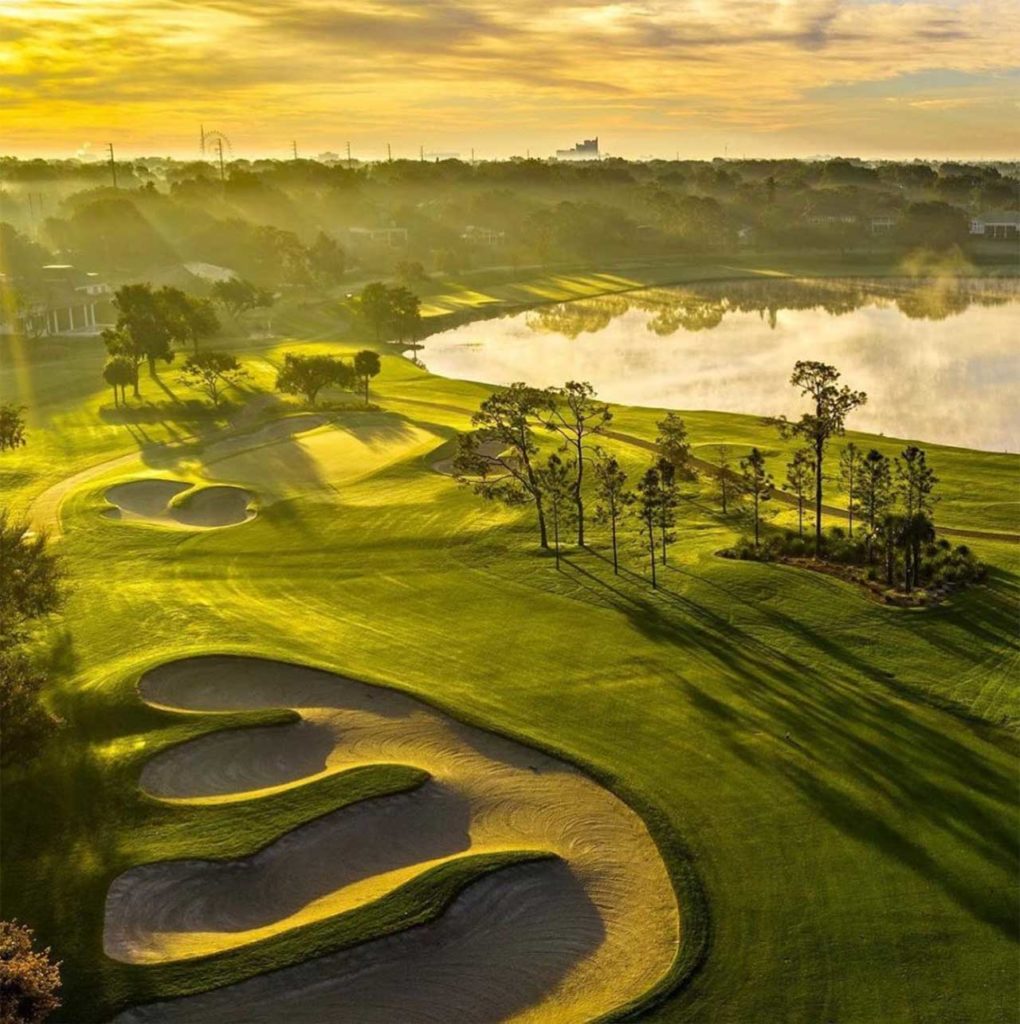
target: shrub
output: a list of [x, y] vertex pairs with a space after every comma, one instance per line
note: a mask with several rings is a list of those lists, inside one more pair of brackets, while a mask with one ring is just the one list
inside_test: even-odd
[[59, 965], [51, 960], [49, 948], [36, 953], [32, 948], [33, 934], [30, 929], [13, 921], [0, 921], [0, 1024], [38, 1024], [62, 1004], [56, 994], [60, 986]]

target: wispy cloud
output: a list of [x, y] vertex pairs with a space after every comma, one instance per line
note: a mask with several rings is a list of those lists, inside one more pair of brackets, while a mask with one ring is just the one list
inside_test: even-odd
[[[479, 132], [493, 151], [514, 152], [522, 135], [542, 140], [614, 123], [618, 148], [654, 146], [657, 135], [684, 133], [675, 143], [690, 151], [702, 140], [772, 138], [777, 151], [872, 148], [885, 133], [896, 146], [920, 145], [938, 125], [967, 111], [971, 124], [943, 145], [973, 149], [1001, 111], [1002, 70], [1015, 66], [1020, 32], [1020, 5], [1010, 0], [697, 0], [349, 0], [0, 0], [0, 128], [9, 145], [77, 148], [83, 132], [113, 135], [143, 147], [162, 137], [166, 146], [193, 134], [196, 119], [205, 118], [241, 133], [253, 150], [301, 132], [313, 146], [330, 142], [341, 129], [371, 147], [384, 138], [462, 139]], [[960, 72], [972, 79], [960, 95], [901, 86], [934, 69]], [[870, 83], [901, 83], [885, 90], [903, 103], [867, 102], [852, 92]], [[995, 129], [995, 146], [1018, 146], [1020, 138], [1000, 122]], [[864, 127], [834, 148], [840, 124]], [[629, 121], [618, 117], [624, 103], [635, 104]]]

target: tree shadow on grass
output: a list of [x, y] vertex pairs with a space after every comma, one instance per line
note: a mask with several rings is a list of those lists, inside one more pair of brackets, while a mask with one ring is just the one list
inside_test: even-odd
[[[580, 564], [583, 556], [561, 560], [580, 586], [601, 592], [603, 601], [623, 613], [642, 635], [701, 659], [715, 660], [733, 687], [709, 691], [682, 680], [688, 702], [732, 754], [765, 774], [778, 775], [814, 804], [824, 818], [852, 839], [869, 844], [936, 885], [969, 914], [1016, 942], [1020, 923], [1016, 907], [1006, 896], [1020, 873], [1020, 838], [1009, 823], [1016, 809], [1016, 774], [1007, 763], [1012, 742], [991, 725], [978, 730], [950, 714], [906, 699], [880, 680], [881, 673], [864, 658], [802, 622], [766, 605], [756, 605], [714, 581], [698, 579], [751, 606], [766, 624], [795, 637], [819, 658], [798, 658], [759, 639], [695, 599], [661, 587], [653, 592], [644, 578], [627, 570], [614, 577], [607, 561], [597, 554], [595, 563], [606, 566], [602, 573]], [[939, 846], [939, 860], [908, 830], [919, 823], [942, 832], [951, 844]], [[1001, 878], [1001, 885], [989, 886], [987, 871], [975, 877], [966, 855], [976, 855]], [[783, 743], [748, 746], [747, 733], [767, 733]], [[966, 727], [974, 742], [962, 744], [952, 732]], [[832, 779], [846, 780], [846, 788], [833, 786]], [[946, 715], [944, 729], [937, 716]]]

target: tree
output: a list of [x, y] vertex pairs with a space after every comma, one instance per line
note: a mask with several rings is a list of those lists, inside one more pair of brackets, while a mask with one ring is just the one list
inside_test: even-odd
[[680, 500], [671, 465], [660, 458], [656, 465], [660, 478], [658, 503], [656, 519], [659, 530], [661, 550], [661, 561], [664, 566], [667, 562], [667, 547], [677, 539], [673, 529], [676, 523], [676, 510]]
[[21, 647], [28, 637], [28, 626], [31, 621], [52, 612], [59, 606], [61, 571], [57, 559], [47, 551], [45, 535], [32, 534], [27, 523], [12, 521], [5, 510], [0, 510], [0, 736], [2, 743], [0, 762], [8, 763], [16, 757], [27, 757], [36, 751], [39, 742], [52, 726], [52, 720], [38, 699], [44, 680], [34, 669]]
[[310, 404], [314, 405], [319, 392], [325, 388], [332, 387], [347, 389], [353, 387], [355, 380], [355, 371], [351, 365], [335, 357], [324, 355], [311, 355], [307, 356], [296, 353], [285, 353], [284, 364], [277, 377], [276, 388], [283, 393], [303, 395]]
[[373, 327], [376, 340], [380, 340], [383, 326], [387, 323], [391, 311], [390, 290], [381, 282], [373, 282], [366, 285], [362, 290], [359, 301], [360, 312]]
[[27, 441], [25, 428], [24, 407], [19, 407], [9, 403], [2, 403], [0, 407], [0, 452], [10, 450], [27, 445]]
[[725, 444], [716, 444], [715, 449], [715, 458], [714, 462], [721, 502], [721, 510], [724, 515], [728, 513], [728, 500], [734, 484], [732, 476], [732, 464], [729, 452], [729, 446]]
[[947, 249], [967, 241], [969, 229], [967, 215], [963, 210], [943, 202], [933, 201], [910, 203], [897, 224], [897, 237], [903, 245], [913, 248]]
[[214, 299], [219, 302], [231, 313], [235, 316], [256, 308], [268, 308], [274, 303], [273, 294], [266, 289], [261, 288], [249, 281], [234, 276], [224, 280], [218, 281], [212, 286], [212, 294]]
[[342, 279], [346, 269], [346, 254], [342, 247], [331, 237], [321, 230], [308, 250], [308, 261], [313, 271], [321, 278], [328, 282], [336, 283]]
[[920, 584], [921, 552], [922, 546], [933, 542], [935, 538], [935, 529], [930, 517], [923, 510], [904, 516], [899, 521], [900, 527], [897, 538], [903, 553], [904, 573], [904, 589], [909, 595], [914, 587]]
[[552, 515], [553, 525], [555, 558], [557, 571], [560, 567], [560, 525], [573, 494], [573, 480], [575, 476], [575, 470], [570, 460], [564, 462], [555, 452], [548, 457], [547, 464], [536, 472], [538, 482]]
[[804, 413], [797, 422], [790, 423], [783, 417], [776, 421], [784, 437], [795, 436], [804, 438], [812, 447], [814, 456], [815, 492], [815, 557], [821, 554], [822, 532], [823, 466], [826, 449], [830, 437], [844, 434], [846, 417], [852, 411], [866, 402], [866, 394], [838, 384], [840, 372], [830, 365], [814, 361], [797, 361], [790, 379], [791, 384], [799, 389], [802, 395], [810, 397], [814, 407], [813, 412]]
[[128, 385], [137, 386], [137, 365], [130, 357], [123, 355], [116, 355], [108, 359], [103, 370], [103, 380], [113, 388], [116, 407], [120, 402], [126, 403], [125, 390]]
[[691, 448], [685, 421], [674, 412], [669, 412], [665, 418], [657, 423], [659, 433], [656, 443], [660, 455], [663, 462], [660, 466], [660, 474], [669, 477], [670, 481], [692, 481], [697, 479], [697, 473], [693, 466]]
[[39, 952], [33, 949], [34, 934], [29, 928], [14, 921], [0, 921], [0, 1024], [40, 1024], [62, 1004], [56, 993], [60, 987], [59, 962], [53, 962], [49, 947]]
[[877, 534], [882, 522], [892, 503], [892, 478], [889, 459], [876, 449], [871, 449], [862, 461], [860, 476], [861, 509], [868, 525], [868, 556], [871, 561], [873, 539]]
[[595, 512], [597, 521], [610, 524], [612, 545], [614, 574], [618, 574], [618, 524], [625, 508], [633, 501], [633, 496], [625, 490], [627, 475], [615, 458], [602, 456], [596, 459], [594, 466], [595, 490], [597, 503]]
[[[102, 335], [111, 356], [124, 356], [131, 359], [136, 367], [144, 360], [148, 362], [150, 373], [154, 373], [156, 360], [173, 361], [174, 319], [167, 306], [166, 295], [156, 294], [148, 284], [123, 285], [115, 294], [113, 302], [119, 316], [114, 329], [104, 331]], [[137, 373], [134, 380], [135, 397], [139, 396]]]
[[190, 296], [176, 288], [164, 287], [155, 295], [166, 319], [173, 343], [186, 347], [190, 345], [194, 352], [198, 351], [199, 341], [215, 334], [220, 330], [220, 323], [210, 300]]
[[413, 345], [417, 338], [421, 327], [420, 298], [404, 286], [389, 289], [389, 310], [386, 323], [399, 341], [411, 341]]
[[657, 589], [656, 564], [656, 530], [659, 520], [659, 509], [662, 498], [660, 472], [654, 467], [649, 467], [636, 486], [636, 514], [642, 525], [647, 539], [652, 585], [653, 589]]
[[571, 452], [575, 473], [572, 489], [576, 518], [578, 546], [584, 547], [585, 543], [585, 516], [583, 496], [583, 482], [586, 450], [591, 450], [591, 445], [587, 443], [587, 439], [602, 432], [613, 417], [609, 407], [596, 399], [594, 387], [588, 382], [567, 381], [561, 388], [550, 389], [549, 415], [546, 424], [547, 428], [559, 434], [563, 441], [563, 448]]
[[810, 449], [800, 448], [795, 451], [792, 459], [787, 465], [787, 484], [797, 500], [798, 516], [798, 534], [803, 538], [803, 524], [805, 499], [810, 490], [813, 479], [813, 465]]
[[535, 508], [541, 548], [548, 549], [548, 541], [543, 490], [533, 461], [538, 451], [533, 428], [545, 422], [550, 402], [549, 393], [516, 381], [507, 387], [498, 389], [485, 399], [472, 418], [475, 432], [458, 435], [458, 450], [453, 466], [461, 482], [470, 484], [476, 493], [487, 499], [501, 501], [510, 506], [531, 502]]
[[370, 380], [381, 372], [381, 362], [379, 354], [371, 350], [362, 350], [355, 355], [353, 365], [354, 374], [363, 388], [365, 404], [369, 405], [369, 388]]
[[920, 546], [928, 541], [928, 530], [934, 537], [934, 528], [931, 517], [937, 500], [933, 492], [938, 479], [927, 464], [925, 452], [917, 446], [908, 446], [896, 460], [895, 468], [897, 492], [904, 511], [906, 545], [904, 557], [911, 567], [907, 572], [917, 586], [920, 582]]
[[849, 526], [848, 533], [849, 537], [853, 538], [854, 516], [861, 509], [860, 498], [861, 479], [863, 458], [860, 450], [853, 442], [849, 442], [842, 450], [840, 454], [840, 479], [848, 494], [848, 514]]
[[755, 549], [760, 548], [760, 524], [762, 517], [761, 505], [771, 499], [774, 486], [773, 480], [767, 469], [763, 453], [757, 448], [753, 448], [748, 456], [740, 461], [744, 491], [751, 497]]
[[229, 387], [237, 387], [250, 376], [241, 366], [233, 354], [219, 351], [202, 351], [191, 354], [186, 360], [181, 375], [182, 382], [204, 393], [214, 405], [218, 406], [223, 393]]

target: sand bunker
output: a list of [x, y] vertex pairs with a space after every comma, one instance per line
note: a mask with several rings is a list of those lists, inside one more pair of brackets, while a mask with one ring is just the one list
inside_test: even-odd
[[108, 955], [128, 963], [165, 962], [230, 949], [375, 900], [434, 865], [472, 853], [506, 849], [548, 850], [560, 859], [503, 869], [468, 886], [434, 923], [205, 994], [127, 1011], [117, 1022], [180, 1021], [588, 1021], [647, 991], [670, 968], [679, 946], [680, 914], [665, 866], [643, 822], [627, 805], [580, 771], [546, 754], [463, 724], [406, 695], [297, 666], [246, 658], [210, 657], [175, 662], [150, 671], [140, 683], [141, 695], [152, 704], [194, 711], [292, 707], [302, 716], [299, 724], [236, 730], [195, 739], [156, 756], [145, 769], [141, 786], [152, 795], [179, 800], [250, 798], [269, 788], [373, 763], [399, 763], [425, 770], [431, 778], [417, 790], [358, 802], [296, 828], [249, 857], [228, 861], [169, 861], [132, 868], [113, 881], [106, 905], [104, 948]]
[[172, 480], [148, 479], [130, 481], [110, 487], [105, 493], [105, 498], [113, 507], [104, 511], [104, 516], [120, 520], [144, 521], [172, 527], [196, 529], [211, 529], [240, 524], [254, 518], [256, 513], [250, 507], [253, 497], [251, 493], [240, 488], [226, 485], [193, 488], [191, 484]]

